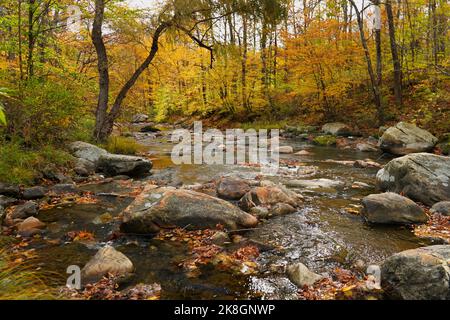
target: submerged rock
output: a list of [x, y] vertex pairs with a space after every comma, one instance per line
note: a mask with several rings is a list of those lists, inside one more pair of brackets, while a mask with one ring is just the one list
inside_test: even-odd
[[386, 224], [408, 224], [423, 223], [427, 222], [428, 218], [423, 209], [411, 200], [395, 193], [372, 194], [362, 199], [363, 206], [362, 213], [366, 220], [371, 223]]
[[405, 251], [395, 254], [387, 259], [382, 265], [381, 274], [382, 280], [381, 285], [388, 297], [392, 299], [417, 300], [450, 300], [450, 269], [449, 265], [450, 257], [450, 245], [437, 245]]
[[281, 154], [290, 154], [294, 153], [294, 151], [293, 147], [289, 146], [281, 146], [278, 148], [278, 152]]
[[123, 254], [112, 247], [107, 245], [99, 250], [96, 254], [84, 267], [81, 272], [82, 280], [83, 284], [90, 283], [94, 283], [100, 280], [104, 276], [110, 274], [114, 276], [120, 277], [124, 277], [130, 275], [134, 270], [133, 264], [128, 257]]
[[334, 122], [336, 123], [328, 123], [324, 125], [323, 124], [322, 130], [324, 133], [336, 136], [348, 136], [352, 134], [350, 129], [348, 125], [338, 122]]
[[250, 185], [244, 180], [238, 178], [230, 177], [224, 177], [219, 180], [217, 187], [217, 194], [220, 198], [232, 200], [238, 200], [242, 198], [246, 193], [250, 191]]
[[359, 143], [356, 145], [356, 149], [359, 151], [364, 152], [377, 152], [380, 150], [375, 146], [371, 144], [367, 143], [362, 142], [364, 143]]
[[432, 150], [438, 141], [439, 140], [427, 131], [419, 128], [413, 124], [402, 122], [400, 122], [394, 126], [389, 128], [385, 131], [380, 139], [380, 148], [384, 151], [397, 155], [403, 155], [420, 152], [427, 152]]
[[286, 183], [287, 186], [292, 187], [297, 187], [314, 189], [321, 188], [333, 188], [341, 186], [345, 185], [344, 184], [343, 182], [329, 179], [321, 178], [322, 179], [302, 180], [291, 180]]
[[303, 150], [296, 152], [295, 155], [303, 156], [307, 156], [312, 155], [312, 153], [306, 150]]
[[297, 263], [287, 267], [287, 273], [289, 280], [300, 288], [307, 286], [311, 286], [315, 283], [324, 277], [311, 271], [302, 263]]
[[435, 204], [433, 206], [430, 211], [432, 213], [436, 213], [441, 214], [446, 216], [450, 216], [450, 201], [443, 201]]
[[392, 160], [382, 169], [378, 172], [376, 177], [379, 188], [384, 191], [390, 191], [403, 194], [409, 198], [427, 205], [431, 206], [437, 202], [450, 200], [450, 158], [448, 157], [425, 153], [415, 153]]
[[367, 160], [356, 160], [353, 164], [354, 167], [357, 168], [382, 168], [382, 165], [376, 162], [369, 159], [365, 159]]
[[235, 230], [239, 228], [250, 228], [256, 226], [258, 220], [251, 215], [241, 210], [227, 201], [201, 193], [189, 190], [170, 188], [159, 188], [156, 186], [148, 186], [123, 213], [123, 222], [121, 225], [121, 230], [127, 233], [148, 234], [154, 233], [159, 231], [159, 227], [180, 227], [188, 229], [196, 229], [213, 228], [220, 224], [231, 230]]
[[34, 217], [29, 217], [26, 219], [18, 225], [17, 230], [20, 235], [26, 237], [31, 237], [37, 234], [40, 234], [46, 226], [47, 225]]

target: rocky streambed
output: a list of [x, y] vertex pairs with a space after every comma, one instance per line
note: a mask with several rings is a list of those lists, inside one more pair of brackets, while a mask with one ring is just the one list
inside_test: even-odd
[[[297, 137], [282, 139], [281, 144], [292, 147], [293, 151], [281, 155], [282, 167], [277, 175], [263, 175], [258, 167], [237, 165], [174, 165], [169, 158], [173, 145], [169, 140], [170, 130], [159, 133], [134, 133], [136, 140], [147, 148], [152, 168], [150, 176], [137, 178], [143, 170], [149, 169], [149, 160], [126, 157], [111, 156], [99, 150], [87, 151], [78, 143], [75, 155], [88, 161], [79, 161], [78, 174], [88, 176], [96, 169], [91, 166], [100, 158], [101, 165], [112, 178], [81, 179], [73, 192], [63, 192], [35, 210], [35, 216], [44, 226], [34, 225], [36, 236], [27, 242], [27, 250], [32, 249], [37, 258], [33, 263], [48, 276], [48, 283], [56, 287], [65, 285], [68, 265], [86, 266], [83, 274], [96, 277], [106, 270], [133, 274], [120, 283], [125, 288], [141, 284], [159, 284], [161, 299], [241, 299], [254, 298], [277, 299], [299, 299], [298, 290], [311, 279], [331, 278], [336, 270], [347, 270], [364, 281], [368, 265], [379, 265], [396, 253], [433, 244], [435, 239], [417, 237], [404, 222], [405, 216], [400, 216], [398, 224], [379, 224], [364, 212], [368, 210], [363, 199], [376, 192], [376, 173], [387, 185], [395, 173], [377, 172], [392, 159], [369, 143], [364, 149], [360, 141], [357, 148], [337, 148], [333, 146], [319, 146]], [[413, 217], [411, 223], [426, 216], [420, 209], [408, 207]], [[402, 190], [387, 186], [387, 191], [418, 193], [413, 189]], [[106, 245], [115, 248], [105, 252], [93, 258]], [[313, 273], [305, 281], [305, 272], [302, 265]]]

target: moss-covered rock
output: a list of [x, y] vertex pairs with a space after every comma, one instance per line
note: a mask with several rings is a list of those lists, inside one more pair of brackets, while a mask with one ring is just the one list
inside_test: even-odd
[[321, 136], [318, 136], [313, 139], [313, 143], [320, 146], [329, 146], [336, 145], [337, 140], [335, 136], [329, 135], [325, 135]]

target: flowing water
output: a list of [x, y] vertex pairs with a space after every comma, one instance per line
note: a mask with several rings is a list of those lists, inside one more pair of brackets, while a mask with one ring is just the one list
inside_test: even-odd
[[[282, 144], [291, 145], [297, 150], [305, 149], [311, 153], [307, 156], [283, 155], [284, 159], [301, 161], [303, 165], [316, 167], [316, 174], [306, 179], [326, 178], [341, 183], [335, 187], [295, 189], [305, 197], [305, 202], [297, 213], [273, 218], [263, 222], [256, 229], [243, 234], [248, 238], [268, 245], [273, 249], [263, 251], [258, 260], [261, 269], [257, 276], [236, 276], [208, 265], [203, 267], [201, 275], [195, 278], [188, 277], [178, 265], [188, 254], [185, 244], [140, 237], [125, 237], [111, 243], [132, 260], [136, 268], [136, 273], [129, 283], [161, 283], [163, 299], [222, 299], [245, 298], [273, 298], [286, 299], [295, 298], [296, 287], [285, 277], [283, 270], [286, 265], [300, 261], [317, 273], [328, 273], [335, 267], [350, 267], [359, 260], [366, 265], [379, 263], [388, 256], [396, 252], [425, 245], [406, 228], [398, 227], [373, 227], [365, 224], [360, 216], [353, 213], [359, 210], [360, 199], [374, 191], [376, 169], [361, 169], [328, 160], [346, 161], [370, 158], [382, 162], [388, 161], [375, 153], [363, 153], [352, 150], [343, 150], [331, 147], [319, 147], [293, 140], [283, 140]], [[47, 238], [32, 244], [38, 253], [41, 269], [52, 272], [54, 282], [60, 285], [64, 283], [66, 268], [70, 265], [83, 266], [108, 239], [118, 224], [116, 217], [133, 199], [129, 197], [118, 197], [113, 194], [131, 191], [117, 181], [107, 183], [82, 186], [84, 190], [98, 193], [99, 202], [92, 204], [68, 204], [40, 212], [39, 218], [48, 224]], [[252, 180], [261, 172], [256, 168], [227, 165], [173, 165], [169, 157], [173, 146], [166, 135], [160, 138], [144, 138], [138, 140], [147, 147], [154, 159], [153, 173], [147, 180], [154, 180], [175, 186], [201, 184], [225, 175], [236, 175]], [[80, 242], [64, 242], [64, 235], [74, 230], [84, 230], [95, 233], [95, 240]], [[288, 183], [292, 176], [266, 177], [276, 182]], [[363, 187], [356, 187], [356, 182]]]

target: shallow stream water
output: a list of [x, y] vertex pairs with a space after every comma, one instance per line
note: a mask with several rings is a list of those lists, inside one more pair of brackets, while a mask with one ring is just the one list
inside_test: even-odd
[[[328, 147], [319, 147], [293, 140], [282, 140], [282, 145], [292, 145], [296, 151], [305, 149], [311, 153], [307, 156], [283, 155], [283, 159], [300, 161], [303, 165], [316, 167], [316, 174], [305, 179], [325, 178], [340, 182], [339, 186], [315, 189], [307, 188], [295, 189], [306, 198], [301, 210], [291, 215], [280, 216], [264, 221], [254, 230], [245, 233], [244, 237], [272, 246], [272, 250], [263, 251], [258, 260], [261, 270], [256, 276], [236, 276], [205, 265], [199, 277], [190, 278], [177, 265], [187, 257], [187, 249], [184, 244], [139, 237], [129, 237], [112, 242], [115, 247], [129, 257], [135, 266], [137, 272], [129, 284], [142, 283], [159, 283], [162, 287], [162, 299], [234, 299], [261, 298], [294, 299], [297, 289], [284, 275], [284, 266], [294, 262], [302, 262], [315, 272], [327, 274], [335, 267], [350, 267], [359, 261], [366, 265], [380, 263], [388, 256], [396, 252], [425, 245], [422, 240], [415, 237], [409, 229], [401, 227], [376, 227], [367, 225], [360, 216], [355, 214], [359, 209], [360, 199], [374, 191], [376, 169], [361, 169], [327, 160], [347, 161], [369, 158], [382, 163], [389, 160], [376, 153], [365, 153]], [[129, 197], [118, 197], [113, 194], [130, 191], [116, 180], [109, 183], [83, 186], [84, 190], [100, 194], [96, 204], [69, 204], [39, 212], [39, 219], [48, 224], [47, 239], [33, 243], [39, 258], [39, 267], [43, 270], [52, 272], [56, 284], [64, 284], [66, 268], [70, 265], [83, 266], [108, 239], [118, 224], [117, 215], [134, 200]], [[202, 184], [225, 175], [237, 175], [251, 180], [259, 174], [259, 168], [224, 165], [173, 165], [169, 157], [173, 146], [165, 136], [158, 138], [143, 138], [138, 141], [147, 147], [154, 159], [154, 168], [151, 176], [145, 179], [161, 181], [173, 186]], [[63, 239], [67, 231], [84, 230], [94, 233], [95, 241], [79, 242], [47, 241], [53, 239]], [[287, 184], [292, 177], [266, 177], [276, 182]], [[110, 218], [103, 222], [99, 217], [106, 215]], [[363, 187], [355, 187], [355, 182], [364, 183]]]

